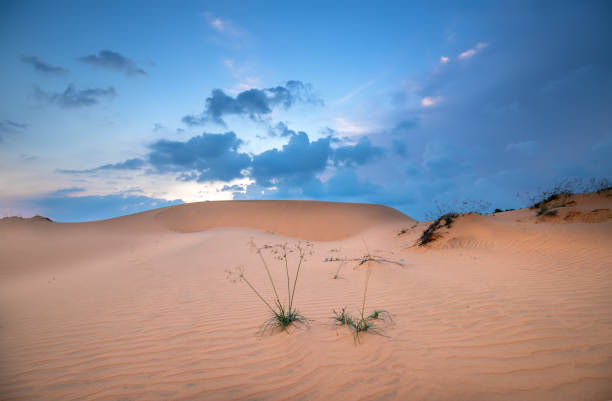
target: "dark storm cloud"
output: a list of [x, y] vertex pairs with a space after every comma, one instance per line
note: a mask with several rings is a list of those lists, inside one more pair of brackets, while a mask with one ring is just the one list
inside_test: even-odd
[[300, 81], [287, 81], [285, 85], [264, 89], [251, 89], [240, 93], [235, 97], [230, 96], [220, 89], [214, 89], [211, 94], [206, 100], [205, 110], [200, 115], [185, 115], [182, 120], [185, 124], [192, 126], [203, 125], [209, 122], [225, 125], [224, 117], [230, 115], [246, 116], [254, 120], [258, 120], [271, 113], [274, 107], [280, 106], [286, 109], [299, 102], [315, 104], [320, 102], [313, 93], [311, 86]]
[[243, 142], [238, 138], [234, 132], [228, 132], [221, 134], [203, 133], [184, 142], [178, 141], [160, 140], [149, 146], [150, 151], [147, 158], [155, 173], [179, 172], [184, 173], [183, 180], [212, 181], [216, 180], [227, 181], [243, 177], [242, 170], [248, 168], [251, 160], [248, 154], [239, 152], [238, 149]]
[[23, 62], [31, 66], [36, 71], [44, 74], [61, 75], [65, 75], [69, 73], [69, 70], [62, 67], [56, 66], [51, 65], [46, 62], [35, 56], [28, 56], [22, 55], [20, 59]]
[[102, 50], [97, 54], [93, 54], [79, 58], [80, 61], [93, 66], [124, 73], [129, 76], [147, 75], [146, 71], [139, 67], [137, 67], [131, 59], [117, 52], [109, 50]]
[[40, 100], [57, 105], [63, 108], [75, 108], [95, 105], [95, 104], [99, 103], [100, 99], [111, 98], [117, 95], [116, 90], [110, 86], [106, 88], [91, 88], [80, 90], [76, 89], [74, 85], [71, 84], [62, 92], [53, 93], [45, 91], [36, 86], [34, 94], [38, 100]]
[[372, 145], [368, 137], [363, 137], [354, 145], [347, 145], [338, 147], [334, 150], [333, 159], [334, 163], [341, 165], [362, 165], [381, 158], [385, 152], [383, 148]]
[[305, 132], [298, 132], [290, 137], [289, 142], [279, 150], [274, 148], [253, 156], [251, 176], [257, 184], [265, 186], [280, 184], [291, 185], [298, 185], [311, 179], [317, 174], [324, 170], [331, 154], [330, 138], [327, 137], [311, 142]]

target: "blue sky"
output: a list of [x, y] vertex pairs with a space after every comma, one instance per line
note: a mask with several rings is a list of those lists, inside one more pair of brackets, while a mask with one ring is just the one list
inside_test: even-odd
[[230, 199], [307, 199], [388, 204], [419, 220], [434, 209], [434, 201], [450, 204], [465, 200], [485, 201], [498, 208], [523, 207], [524, 201], [515, 194], [545, 188], [565, 178], [612, 178], [612, 54], [610, 50], [612, 7], [608, 1], [418, 2], [306, 2], [125, 2], [9, 1], [0, 1], [0, 83], [0, 215], [42, 214], [58, 221], [79, 221], [106, 218], [181, 202]]

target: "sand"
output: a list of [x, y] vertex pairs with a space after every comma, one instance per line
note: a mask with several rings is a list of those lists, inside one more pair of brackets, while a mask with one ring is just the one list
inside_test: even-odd
[[[527, 209], [482, 216], [462, 216], [427, 248], [412, 246], [426, 226], [390, 208], [372, 205], [287, 201], [210, 202], [175, 206], [99, 222], [65, 224], [36, 219], [0, 219], [0, 400], [14, 400], [510, 400], [612, 400], [612, 228], [610, 196], [593, 194], [572, 197], [573, 204], [560, 208], [555, 216], [535, 217], [535, 211]], [[226, 270], [243, 264], [249, 278], [268, 298], [272, 294], [257, 255], [249, 251], [250, 238], [260, 245], [311, 241], [313, 250], [302, 270], [295, 297], [296, 308], [310, 320], [308, 327], [257, 335], [257, 331], [269, 315], [264, 304], [242, 283], [228, 281]], [[346, 307], [355, 314], [360, 309], [366, 275], [370, 274], [366, 310], [383, 309], [393, 313], [393, 323], [381, 324], [382, 334], [362, 333], [357, 344], [347, 328], [334, 326], [331, 310]], [[357, 259], [369, 253], [397, 263], [345, 263], [337, 279], [333, 278], [340, 262], [327, 260], [335, 258]], [[271, 259], [272, 270], [281, 288], [284, 266]]]

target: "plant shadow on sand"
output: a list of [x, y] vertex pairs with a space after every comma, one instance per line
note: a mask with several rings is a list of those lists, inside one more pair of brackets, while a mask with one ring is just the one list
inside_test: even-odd
[[[259, 248], [252, 239], [249, 243], [252, 252], [258, 255], [273, 291], [273, 298], [270, 302], [261, 294], [247, 277], [244, 266], [239, 266], [232, 270], [227, 271], [228, 278], [232, 283], [244, 282], [266, 306], [270, 311], [272, 316], [262, 324], [258, 331], [258, 335], [270, 334], [278, 329], [286, 333], [289, 326], [308, 325], [308, 320], [296, 310], [294, 303], [295, 294], [300, 272], [308, 255], [312, 255], [313, 244], [299, 242], [295, 246], [291, 246], [286, 243], [275, 245], [265, 245]], [[286, 301], [282, 301], [264, 253], [270, 253], [273, 259], [281, 262], [284, 266], [287, 291]], [[289, 268], [289, 256], [294, 253], [297, 255], [295, 274], [292, 280]]]

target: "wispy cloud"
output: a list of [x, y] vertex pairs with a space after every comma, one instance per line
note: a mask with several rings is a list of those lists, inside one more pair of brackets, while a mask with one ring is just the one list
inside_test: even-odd
[[24, 63], [29, 65], [36, 71], [44, 74], [59, 75], [65, 75], [69, 73], [69, 70], [65, 68], [51, 65], [48, 63], [35, 56], [28, 56], [22, 55], [20, 59]]
[[252, 36], [244, 29], [231, 20], [218, 16], [210, 12], [204, 12], [202, 15], [210, 29], [211, 33], [210, 38], [213, 42], [219, 45], [236, 49], [242, 49], [246, 45], [248, 46], [252, 40]]
[[472, 57], [484, 49], [488, 46], [488, 43], [486, 43], [480, 42], [473, 48], [467, 50], [459, 54], [458, 59], [461, 60], [468, 59]]
[[243, 91], [260, 87], [260, 78], [256, 76], [252, 73], [252, 66], [248, 63], [242, 63], [238, 62], [234, 59], [228, 58], [223, 58], [222, 63], [226, 70], [238, 81], [233, 88], [227, 90], [227, 92], [235, 95]]
[[2, 134], [19, 134], [24, 132], [28, 127], [28, 125], [19, 123], [6, 119], [0, 121], [0, 143], [2, 143], [4, 139]]
[[139, 170], [146, 164], [145, 161], [139, 158], [133, 158], [122, 162], [110, 164], [106, 164], [95, 168], [82, 170], [72, 170], [60, 169], [56, 171], [67, 174], [87, 174], [94, 173], [102, 171], [123, 170]]
[[80, 90], [76, 89], [74, 85], [70, 83], [64, 92], [53, 93], [45, 91], [36, 86], [34, 95], [39, 100], [58, 105], [63, 108], [73, 108], [91, 106], [99, 103], [100, 99], [107, 98], [111, 98], [117, 95], [116, 89], [110, 86], [106, 88], [91, 88]]
[[227, 37], [236, 38], [241, 38], [247, 36], [247, 32], [243, 29], [230, 20], [216, 16], [210, 12], [204, 12], [203, 15], [205, 19], [211, 28], [217, 33]]
[[101, 50], [97, 55], [93, 54], [79, 58], [80, 61], [93, 66], [124, 73], [129, 76], [147, 75], [147, 73], [144, 69], [137, 67], [131, 59], [119, 53], [108, 50]]
[[346, 102], [350, 100], [356, 96], [361, 92], [366, 89], [372, 86], [376, 81], [377, 80], [372, 79], [356, 87], [347, 93], [347, 94], [335, 101], [336, 104], [341, 104]]
[[446, 64], [450, 61], [449, 57], [443, 56], [441, 57], [440, 58], [440, 63], [442, 64]]

